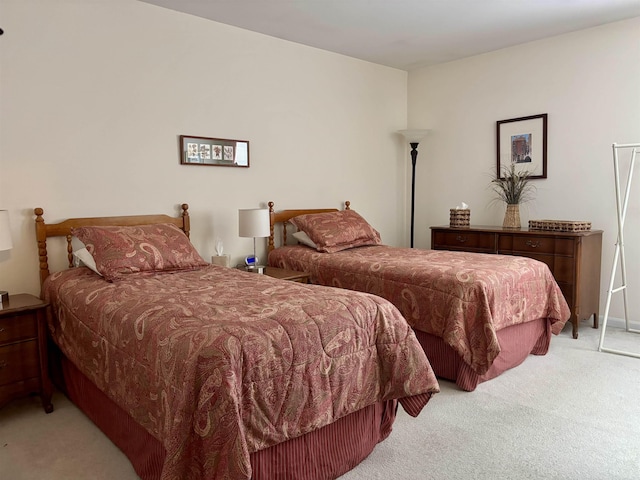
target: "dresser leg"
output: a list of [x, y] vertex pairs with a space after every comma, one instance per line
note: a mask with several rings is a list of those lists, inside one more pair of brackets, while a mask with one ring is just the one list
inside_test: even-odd
[[48, 414], [53, 412], [54, 408], [52, 403], [49, 398], [47, 401], [44, 397], [42, 400], [44, 411]]
[[577, 339], [578, 337], [578, 320], [577, 318], [573, 320], [572, 325], [572, 334], [574, 339]]
[[594, 329], [598, 329], [599, 327], [599, 321], [598, 314], [597, 312], [593, 314], [593, 327]]

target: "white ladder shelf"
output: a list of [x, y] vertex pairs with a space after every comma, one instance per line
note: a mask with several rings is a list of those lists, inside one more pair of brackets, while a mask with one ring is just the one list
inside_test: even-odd
[[[618, 234], [615, 249], [610, 281], [608, 291], [598, 350], [599, 351], [640, 358], [640, 353], [619, 350], [604, 347], [604, 342], [612, 294], [622, 292], [624, 309], [625, 331], [632, 333], [640, 333], [640, 330], [631, 328], [629, 320], [627, 301], [627, 284], [624, 247], [624, 226], [636, 157], [636, 155], [640, 150], [640, 143], [634, 144], [618, 144], [612, 143], [614, 168]], [[621, 198], [619, 151], [628, 152], [631, 158], [625, 188], [624, 199]], [[621, 268], [621, 282], [619, 286], [614, 288], [615, 279], [618, 265], [619, 263]]]

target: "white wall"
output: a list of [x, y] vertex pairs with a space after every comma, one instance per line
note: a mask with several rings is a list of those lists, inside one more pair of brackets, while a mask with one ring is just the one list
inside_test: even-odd
[[[186, 202], [191, 206], [193, 242], [205, 259], [214, 252], [214, 238], [221, 237], [234, 262], [252, 250], [252, 240], [237, 237], [237, 209], [261, 206], [272, 199], [279, 208], [339, 206], [346, 199], [380, 231], [386, 244], [408, 245], [407, 188], [410, 173], [407, 148], [394, 132], [401, 128], [433, 128], [433, 132], [420, 143], [417, 169], [416, 247], [430, 247], [429, 226], [448, 223], [449, 208], [464, 201], [471, 205], [473, 224], [501, 224], [504, 208], [492, 203], [488, 186], [495, 169], [495, 121], [540, 113], [549, 113], [549, 179], [537, 181], [538, 198], [522, 211], [522, 221], [545, 218], [591, 220], [594, 228], [604, 230], [602, 310], [604, 306], [616, 235], [611, 143], [640, 142], [640, 18], [629, 20], [411, 72], [403, 72], [212, 22], [131, 0], [93, 1], [1, 0], [0, 16], [5, 33], [0, 39], [0, 208], [10, 209], [14, 249], [0, 253], [0, 289], [38, 294], [38, 271], [32, 208], [42, 206], [49, 222], [71, 217], [151, 213], [178, 213], [178, 204]], [[179, 165], [178, 137], [182, 134], [250, 140], [251, 167], [247, 169]], [[625, 233], [629, 285], [640, 285], [640, 253], [633, 248], [640, 243], [639, 185], [633, 194]], [[631, 312], [640, 312], [640, 295], [631, 295]], [[614, 299], [612, 315], [622, 316], [620, 302]]]
[[[272, 199], [278, 208], [340, 207], [346, 199], [378, 229], [387, 244], [408, 245], [406, 222], [407, 147], [394, 131], [407, 127], [407, 73], [212, 22], [132, 0], [92, 1], [2, 0], [0, 16], [5, 33], [0, 39], [0, 208], [10, 210], [14, 249], [0, 253], [0, 289], [39, 294], [33, 207], [43, 207], [46, 221], [53, 222], [72, 217], [156, 213], [178, 214], [180, 202], [190, 204], [193, 244], [206, 259], [214, 252], [214, 239], [219, 236], [235, 262], [252, 251], [252, 240], [237, 237], [237, 209], [264, 206]], [[252, 165], [249, 169], [179, 165], [179, 134], [249, 140]]]
[[[433, 128], [431, 135], [420, 144], [417, 171], [416, 247], [430, 247], [430, 225], [449, 224], [449, 209], [464, 201], [470, 205], [472, 225], [501, 225], [505, 208], [500, 204], [492, 204], [492, 195], [488, 187], [496, 169], [496, 121], [548, 112], [548, 179], [536, 181], [537, 198], [521, 211], [522, 223], [525, 227], [530, 219], [562, 219], [591, 221], [594, 229], [604, 229], [601, 286], [601, 314], [604, 310], [617, 233], [612, 152], [612, 143], [640, 143], [640, 18], [620, 22], [414, 71], [409, 74], [409, 125], [413, 128]], [[635, 183], [627, 217], [625, 237], [631, 320], [640, 321], [640, 232], [640, 178], [634, 178]], [[610, 316], [622, 317], [621, 294], [614, 294]]]

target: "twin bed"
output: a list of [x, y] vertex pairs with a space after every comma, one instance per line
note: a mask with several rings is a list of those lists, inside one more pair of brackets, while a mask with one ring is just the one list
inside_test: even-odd
[[[380, 297], [360, 292], [291, 282], [205, 263], [189, 241], [188, 205], [182, 205], [181, 216], [153, 215], [70, 219], [53, 225], [45, 223], [42, 208], [35, 209], [42, 297], [52, 304], [48, 320], [54, 381], [127, 456], [142, 479], [181, 480], [334, 479], [354, 467], [390, 434], [398, 403], [411, 415], [416, 417], [439, 389], [435, 375], [415, 335], [396, 307]], [[48, 257], [48, 238], [63, 236], [69, 268], [50, 273]], [[85, 246], [74, 246], [74, 237], [80, 239]]]
[[[371, 293], [389, 300], [397, 307], [414, 330], [437, 376], [454, 381], [462, 390], [473, 391], [479, 383], [493, 378], [518, 365], [530, 354], [544, 355], [548, 350], [551, 335], [559, 333], [570, 316], [569, 307], [546, 264], [524, 257], [389, 247], [381, 244], [380, 234], [346, 204], [345, 210], [329, 209], [304, 209], [275, 211], [273, 202], [269, 202], [271, 231], [268, 243], [269, 265], [308, 273], [312, 283]], [[276, 249], [276, 235], [280, 241]]]

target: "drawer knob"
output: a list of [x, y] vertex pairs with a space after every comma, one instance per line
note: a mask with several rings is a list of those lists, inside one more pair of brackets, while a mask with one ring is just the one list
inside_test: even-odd
[[461, 235], [457, 235], [456, 238], [456, 240], [460, 243], [465, 243], [467, 238]]
[[5, 330], [5, 328], [4, 327], [0, 327], [0, 333], [4, 332]]
[[526, 243], [526, 245], [532, 248], [536, 248], [540, 246], [542, 242], [538, 241], [527, 240]]
[[9, 364], [7, 362], [3, 361], [1, 362], [0, 363], [0, 370], [8, 366]]

